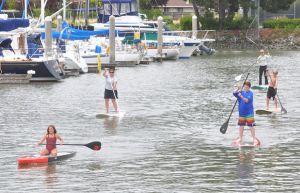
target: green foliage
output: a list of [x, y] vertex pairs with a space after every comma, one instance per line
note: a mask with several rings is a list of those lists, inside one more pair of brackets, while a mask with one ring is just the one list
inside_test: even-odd
[[156, 20], [158, 16], [163, 16], [163, 12], [159, 9], [148, 9], [144, 10], [141, 10], [141, 13], [146, 14], [149, 20]]
[[191, 30], [192, 28], [192, 16], [184, 16], [180, 18], [180, 22], [181, 30]]
[[167, 24], [165, 25], [172, 25], [173, 23], [173, 19], [169, 16], [161, 16], [163, 17], [163, 21]]
[[213, 30], [218, 29], [219, 23], [217, 19], [215, 17], [214, 19], [214, 14], [211, 12], [206, 12], [203, 17], [200, 17], [201, 29], [209, 30]]
[[289, 9], [291, 4], [295, 2], [295, 0], [262, 0], [264, 1], [260, 1], [260, 4], [263, 9], [269, 12], [275, 13], [281, 10], [287, 10]]
[[263, 27], [266, 28], [278, 28], [293, 29], [300, 28], [300, 19], [294, 19], [282, 18], [280, 19], [274, 19], [268, 20], [263, 23]]
[[[249, 26], [251, 27], [250, 25], [253, 19], [254, 18], [243, 18], [237, 17], [239, 18], [235, 18], [232, 20], [225, 20], [224, 28], [230, 30], [242, 29], [246, 29], [250, 27]], [[252, 26], [256, 26], [255, 24], [253, 25]]]

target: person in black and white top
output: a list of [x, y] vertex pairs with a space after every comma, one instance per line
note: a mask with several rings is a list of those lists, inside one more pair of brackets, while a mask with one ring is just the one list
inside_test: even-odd
[[111, 67], [109, 69], [105, 69], [103, 75], [106, 79], [105, 84], [105, 90], [104, 95], [105, 103], [106, 113], [109, 113], [109, 99], [113, 100], [112, 101], [113, 106], [116, 112], [120, 112], [119, 111], [118, 105], [116, 100], [118, 99], [117, 82], [117, 78], [115, 75], [115, 68]]
[[268, 85], [268, 79], [266, 69], [267, 71], [267, 65], [268, 61], [271, 57], [268, 51], [267, 52], [262, 49], [260, 50], [260, 54], [258, 58], [257, 59], [257, 64], [259, 64], [259, 85], [262, 85], [262, 76], [264, 73], [265, 81], [265, 85]]

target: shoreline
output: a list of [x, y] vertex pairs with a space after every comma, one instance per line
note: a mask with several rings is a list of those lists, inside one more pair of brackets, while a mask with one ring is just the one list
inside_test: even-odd
[[259, 30], [259, 34], [256, 30], [248, 30], [250, 31], [242, 30], [228, 30], [218, 31], [217, 30], [215, 34], [211, 34], [209, 38], [213, 38], [217, 41], [213, 42], [206, 42], [205, 45], [215, 49], [225, 49], [236, 50], [251, 49], [255, 50], [259, 49], [282, 50], [300, 50], [300, 29], [291, 30], [281, 29], [273, 29], [265, 28]]

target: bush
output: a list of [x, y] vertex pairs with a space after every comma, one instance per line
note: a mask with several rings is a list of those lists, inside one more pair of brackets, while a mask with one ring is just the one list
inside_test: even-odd
[[264, 22], [263, 25], [264, 28], [274, 28], [272, 29], [278, 28], [293, 29], [300, 28], [300, 19], [294, 19], [283, 18], [279, 19], [271, 19]]
[[192, 30], [192, 16], [184, 16], [180, 18], [180, 22], [181, 30]]
[[146, 14], [149, 20], [157, 20], [158, 16], [163, 16], [163, 12], [159, 9], [152, 9], [148, 10], [141, 10], [141, 13]]
[[253, 18], [241, 18], [237, 17], [239, 18], [234, 18], [234, 19], [230, 21], [228, 20], [225, 21], [224, 25], [224, 29], [231, 30], [243, 29], [247, 29], [251, 27], [256, 27], [256, 25], [254, 22], [250, 27], [250, 25], [253, 20]]
[[200, 17], [201, 29], [202, 30], [214, 30], [218, 29], [219, 23], [218, 24], [218, 19], [216, 18], [214, 18], [214, 14], [211, 12], [206, 12], [204, 16], [202, 17]]

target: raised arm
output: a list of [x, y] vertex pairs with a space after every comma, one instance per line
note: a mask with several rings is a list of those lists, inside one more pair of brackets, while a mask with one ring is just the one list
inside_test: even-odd
[[107, 69], [104, 69], [103, 74], [104, 77], [108, 76], [107, 75]]

